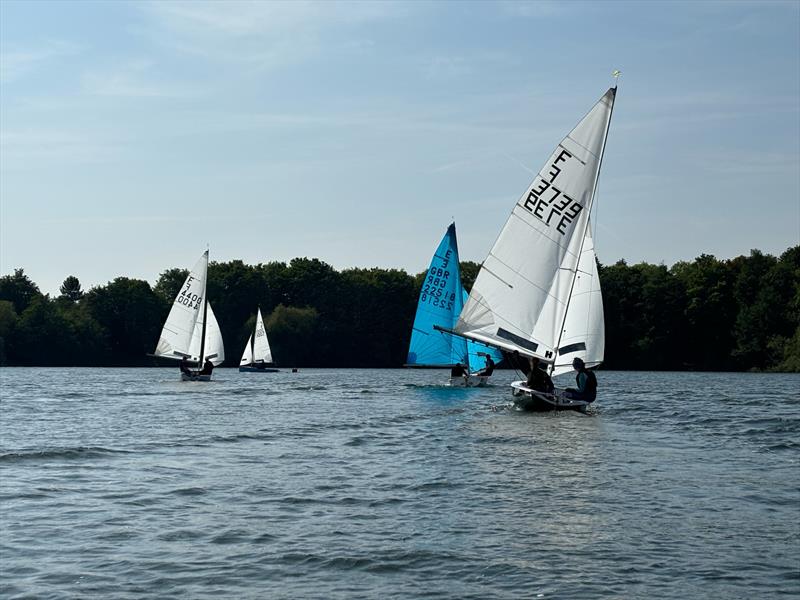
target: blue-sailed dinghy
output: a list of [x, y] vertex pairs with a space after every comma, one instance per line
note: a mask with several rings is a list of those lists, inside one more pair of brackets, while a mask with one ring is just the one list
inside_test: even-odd
[[248, 339], [247, 343], [240, 361], [239, 372], [274, 373], [280, 371], [273, 367], [273, 360], [261, 312], [259, 306], [254, 332]]
[[[560, 142], [525, 193], [520, 197], [482, 266], [458, 319], [450, 333], [528, 358], [538, 357], [552, 376], [571, 372], [573, 358], [581, 358], [588, 369], [602, 363], [604, 352], [604, 331], [602, 299], [591, 232], [590, 217], [616, 94], [616, 87], [609, 89], [572, 131]], [[594, 399], [577, 399], [557, 388], [550, 394], [528, 388], [525, 380], [511, 383], [516, 403], [526, 409], [585, 409]]]
[[434, 327], [453, 328], [467, 296], [461, 281], [455, 223], [448, 228], [433, 256], [421, 289], [406, 363], [406, 367], [451, 368], [461, 365], [465, 374], [450, 377], [448, 385], [464, 387], [484, 386], [488, 382], [492, 369], [485, 370], [485, 364], [502, 360], [502, 355], [495, 349], [438, 331]]
[[[211, 306], [206, 297], [206, 284], [209, 253], [207, 250], [191, 270], [176, 297], [162, 331], [155, 351], [154, 356], [181, 361], [181, 381], [210, 381], [212, 368], [224, 362], [224, 348], [221, 331]], [[188, 365], [197, 366], [196, 370], [189, 369]]]

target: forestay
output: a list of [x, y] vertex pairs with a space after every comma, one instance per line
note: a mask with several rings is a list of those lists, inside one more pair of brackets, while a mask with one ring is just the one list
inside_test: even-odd
[[529, 187], [516, 204], [481, 269], [455, 328], [460, 335], [528, 356], [536, 356], [553, 363], [576, 271], [580, 259], [615, 95], [612, 87], [557, 147]]

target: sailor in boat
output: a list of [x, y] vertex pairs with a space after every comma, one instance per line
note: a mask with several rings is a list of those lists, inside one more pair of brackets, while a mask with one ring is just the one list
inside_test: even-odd
[[489, 353], [484, 353], [486, 363], [484, 367], [474, 374], [477, 376], [491, 376], [495, 368], [495, 364]]
[[211, 375], [213, 370], [214, 366], [210, 359], [206, 359], [206, 361], [203, 366], [203, 368], [196, 374], [199, 375]]
[[179, 368], [182, 373], [188, 376], [192, 376], [193, 374], [189, 368], [189, 364], [185, 356], [179, 361]]
[[465, 369], [463, 364], [459, 362], [451, 368], [451, 372], [450, 377], [453, 378], [464, 377], [465, 379], [469, 376]]
[[584, 361], [577, 356], [573, 361], [573, 367], [576, 372], [576, 380], [577, 388], [567, 388], [564, 393], [564, 397], [576, 400], [583, 400], [587, 402], [592, 402], [596, 399], [597, 381], [593, 372], [586, 369]]
[[542, 392], [549, 394], [553, 392], [554, 386], [551, 378], [540, 366], [540, 360], [536, 357], [532, 357], [530, 360], [530, 369], [527, 378], [526, 385], [529, 389]]

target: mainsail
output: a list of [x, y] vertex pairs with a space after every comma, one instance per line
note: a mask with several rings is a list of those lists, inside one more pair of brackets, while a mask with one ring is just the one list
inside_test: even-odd
[[198, 320], [202, 328], [203, 308], [205, 300], [206, 282], [208, 262], [208, 251], [206, 251], [191, 270], [175, 299], [162, 331], [154, 355], [162, 357], [176, 359], [187, 358], [193, 361], [198, 361], [200, 346], [198, 338], [196, 347], [192, 344]]
[[253, 356], [254, 362], [272, 363], [273, 361], [267, 335], [264, 324], [261, 312], [259, 307], [257, 315], [257, 318], [254, 335], [253, 348]]
[[[536, 356], [552, 364], [556, 361], [560, 346], [566, 355], [568, 348], [561, 345], [571, 297], [575, 290], [586, 243], [591, 209], [616, 91], [612, 87], [556, 148], [528, 189], [518, 201], [482, 267], [454, 329], [459, 335], [527, 356]], [[602, 325], [591, 330], [602, 336]], [[595, 273], [594, 267], [586, 266], [586, 272]]]
[[406, 362], [407, 366], [452, 366], [458, 363], [468, 364], [467, 344], [465, 339], [444, 334], [434, 329], [434, 325], [451, 328], [455, 325], [457, 317], [463, 306], [463, 288], [461, 282], [455, 223], [451, 223], [433, 256], [421, 289]]
[[461, 281], [459, 259], [455, 225], [451, 223], [434, 254], [422, 285], [406, 363], [407, 366], [433, 366], [448, 367], [460, 363], [472, 371], [479, 369], [486, 363], [479, 353], [490, 354], [497, 363], [503, 358], [497, 350], [459, 337], [445, 334], [434, 327], [453, 328], [467, 296]]

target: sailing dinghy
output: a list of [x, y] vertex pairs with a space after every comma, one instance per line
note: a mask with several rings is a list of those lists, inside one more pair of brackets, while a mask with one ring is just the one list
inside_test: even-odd
[[[183, 361], [200, 368], [209, 360], [216, 367], [224, 361], [224, 347], [220, 329], [212, 308], [206, 297], [206, 283], [209, 251], [206, 251], [191, 270], [175, 299], [160, 336], [154, 355], [159, 357]], [[186, 381], [210, 381], [211, 375], [200, 370], [194, 371], [181, 371], [181, 380]]]
[[264, 325], [260, 307], [257, 312], [257, 316], [254, 333], [249, 337], [240, 362], [239, 372], [256, 372], [268, 373], [280, 372], [275, 368], [269, 368], [273, 361], [266, 331]]
[[451, 368], [461, 364], [465, 372], [463, 376], [450, 377], [448, 386], [471, 387], [486, 386], [490, 376], [479, 374], [487, 356], [496, 362], [502, 361], [502, 355], [495, 349], [458, 337], [447, 335], [435, 330], [436, 325], [452, 329], [467, 297], [461, 281], [455, 223], [451, 223], [434, 254], [422, 285], [410, 341], [408, 356], [405, 367]]
[[[572, 131], [560, 142], [532, 183], [516, 204], [479, 272], [469, 296], [454, 327], [444, 330], [467, 339], [486, 343], [507, 353], [539, 358], [552, 376], [568, 372], [575, 357], [583, 358], [587, 367], [597, 367], [603, 361], [604, 335], [602, 300], [589, 221], [616, 94], [616, 87], [609, 89]], [[511, 383], [518, 405], [532, 409], [586, 409], [590, 401], [569, 399], [562, 389], [548, 395], [528, 388], [524, 380]]]

